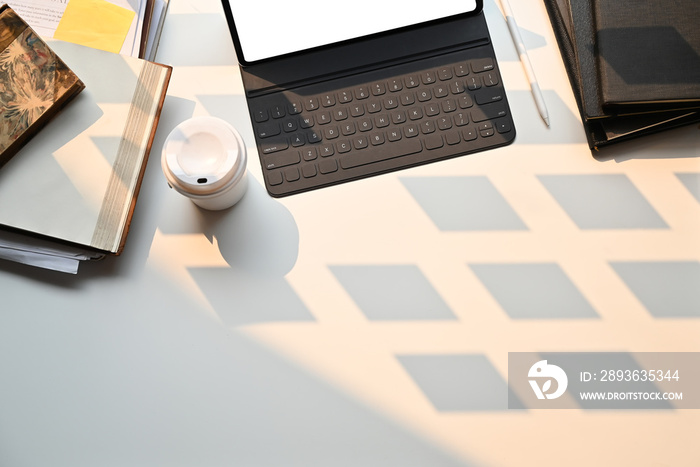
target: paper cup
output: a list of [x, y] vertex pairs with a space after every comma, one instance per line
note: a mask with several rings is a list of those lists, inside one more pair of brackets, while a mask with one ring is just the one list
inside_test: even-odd
[[244, 195], [247, 187], [247, 158], [246, 149], [240, 134], [224, 120], [214, 117], [196, 117], [180, 123], [168, 136], [164, 144], [161, 159], [162, 168], [169, 185], [176, 191], [189, 198], [197, 205], [208, 210], [219, 210], [229, 208], [238, 202]]

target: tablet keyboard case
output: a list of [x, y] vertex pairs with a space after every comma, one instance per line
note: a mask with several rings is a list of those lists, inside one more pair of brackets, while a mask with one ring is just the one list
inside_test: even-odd
[[266, 187], [271, 196], [280, 197], [426, 163], [486, 150], [511, 143], [515, 137], [515, 129], [484, 16], [482, 12], [477, 15], [374, 38], [241, 68], [242, 75]]

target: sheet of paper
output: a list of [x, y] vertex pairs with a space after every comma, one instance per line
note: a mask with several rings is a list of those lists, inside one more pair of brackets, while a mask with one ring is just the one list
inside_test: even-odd
[[148, 60], [155, 61], [163, 26], [169, 3], [168, 0], [156, 0], [154, 6], [151, 20], [151, 24], [148, 37], [145, 58]]
[[[0, 0], [0, 3], [7, 3], [41, 36], [45, 38], [52, 38], [64, 14], [69, 0]], [[146, 0], [104, 0], [105, 3], [121, 7], [135, 13], [131, 22], [119, 53], [137, 57], [143, 24]], [[78, 24], [82, 28], [86, 24]]]
[[0, 246], [0, 259], [6, 260], [41, 268], [66, 273], [77, 274], [80, 261], [76, 259], [39, 253], [23, 250], [17, 250]]
[[120, 52], [124, 43], [135, 16], [135, 12], [102, 0], [70, 0], [65, 10], [62, 18], [54, 34], [54, 38], [116, 53]]
[[103, 258], [103, 254], [92, 252], [46, 240], [0, 229], [0, 259], [3, 259], [46, 269], [75, 274], [81, 261], [92, 260]]
[[2, 3], [6, 3], [36, 31], [40, 36], [44, 37], [51, 38], [62, 17], [67, 4], [69, 0], [3, 0]]

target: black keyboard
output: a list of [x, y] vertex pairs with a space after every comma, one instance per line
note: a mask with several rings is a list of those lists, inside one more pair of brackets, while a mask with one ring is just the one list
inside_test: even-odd
[[491, 45], [468, 49], [313, 84], [293, 88], [249, 99], [249, 106], [267, 190], [273, 196], [279, 197], [434, 161], [484, 150], [508, 144], [515, 139], [515, 129]]

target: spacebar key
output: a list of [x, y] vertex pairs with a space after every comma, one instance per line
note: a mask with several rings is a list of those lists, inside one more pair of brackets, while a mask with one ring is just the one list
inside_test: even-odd
[[409, 155], [422, 152], [422, 145], [419, 139], [406, 139], [400, 141], [372, 147], [368, 150], [359, 151], [344, 156], [340, 158], [340, 164], [343, 169], [347, 169]]

